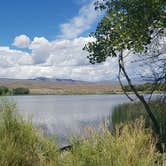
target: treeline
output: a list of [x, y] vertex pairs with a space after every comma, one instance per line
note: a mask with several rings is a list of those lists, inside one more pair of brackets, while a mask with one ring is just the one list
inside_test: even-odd
[[[166, 83], [161, 83], [156, 85], [151, 83], [146, 83], [144, 84], [135, 85], [136, 89], [139, 91], [144, 91], [149, 92], [153, 90], [159, 91], [163, 91], [161, 92], [166, 91]], [[131, 90], [130, 86], [129, 85], [125, 85], [124, 88], [125, 91], [130, 92]]]
[[9, 88], [4, 86], [0, 86], [0, 96], [15, 95], [26, 95], [30, 93], [30, 90], [27, 88], [19, 87], [21, 88], [9, 89]]

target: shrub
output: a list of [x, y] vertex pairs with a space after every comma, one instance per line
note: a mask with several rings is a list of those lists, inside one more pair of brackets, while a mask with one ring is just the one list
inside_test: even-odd
[[0, 96], [3, 95], [10, 95], [11, 93], [11, 92], [8, 88], [4, 86], [0, 86]]
[[26, 95], [30, 93], [30, 90], [27, 88], [15, 88], [17, 89], [13, 89], [13, 94], [16, 95]]

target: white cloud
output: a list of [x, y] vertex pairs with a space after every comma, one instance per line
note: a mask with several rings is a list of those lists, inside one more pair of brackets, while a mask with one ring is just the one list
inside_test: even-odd
[[0, 47], [0, 67], [4, 67], [5, 68], [14, 66], [23, 65], [29, 65], [33, 64], [33, 61], [31, 57], [28, 53], [21, 51], [11, 49], [8, 47]]
[[81, 37], [70, 40], [68, 39], [58, 40], [52, 41], [48, 41], [46, 38], [42, 37], [35, 37], [30, 46], [28, 47], [32, 50], [32, 54], [31, 55], [35, 64], [39, 64], [53, 66], [63, 66], [67, 65], [71, 66], [76, 65], [85, 65], [89, 63], [87, 58], [88, 53], [82, 50], [86, 42], [91, 41], [95, 39], [88, 37], [87, 38]]
[[[41, 77], [39, 76], [45, 77], [68, 78], [80, 80], [94, 81], [98, 81], [103, 79], [107, 79], [115, 77], [114, 69], [114, 65], [110, 66], [111, 61], [109, 60], [103, 64], [93, 65], [89, 64], [87, 57], [88, 53], [82, 50], [86, 42], [94, 40], [93, 38], [86, 37], [81, 37], [70, 40], [66, 39], [62, 40], [49, 41], [43, 37], [35, 37], [31, 43], [29, 47], [32, 51], [31, 54], [24, 51], [20, 51], [12, 49], [8, 47], [0, 47], [0, 77], [21, 78], [28, 78]], [[111, 71], [110, 69], [111, 66]]]
[[42, 37], [35, 37], [30, 46], [29, 47], [32, 51], [32, 57], [34, 61], [34, 63], [38, 64], [43, 63], [45, 62], [50, 55], [51, 45], [51, 44], [46, 38]]
[[79, 12], [78, 16], [75, 17], [68, 21], [68, 22], [61, 25], [60, 24], [61, 33], [60, 37], [63, 38], [72, 39], [77, 37], [84, 32], [89, 29], [90, 29], [92, 24], [96, 21], [98, 14], [98, 12], [94, 10], [94, 1], [90, 1], [92, 2], [87, 5], [83, 6], [79, 11]]
[[23, 35], [16, 36], [12, 45], [17, 47], [20, 48], [28, 48], [30, 44], [30, 39], [27, 35], [21, 34]]
[[92, 38], [87, 38], [79, 37], [81, 38], [76, 38], [72, 40], [61, 40], [53, 41], [51, 44], [50, 56], [49, 57], [46, 62], [47, 65], [60, 66], [81, 66], [85, 65], [89, 63], [87, 58], [88, 53], [82, 50], [82, 49], [87, 42], [93, 40]]

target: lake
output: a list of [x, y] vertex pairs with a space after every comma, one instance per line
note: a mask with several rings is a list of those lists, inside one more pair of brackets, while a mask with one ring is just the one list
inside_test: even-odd
[[83, 131], [86, 127], [92, 127], [100, 130], [105, 119], [109, 116], [111, 116], [112, 110], [115, 105], [121, 104], [125, 102], [129, 102], [126, 96], [122, 95], [72, 95], [74, 96], [66, 95], [46, 95], [42, 96], [13, 96], [9, 98], [15, 101], [19, 110], [19, 112], [25, 119], [32, 120], [33, 124], [38, 127], [44, 129], [46, 135], [57, 136], [60, 138], [62, 145], [66, 144], [68, 139], [73, 135], [82, 135]]

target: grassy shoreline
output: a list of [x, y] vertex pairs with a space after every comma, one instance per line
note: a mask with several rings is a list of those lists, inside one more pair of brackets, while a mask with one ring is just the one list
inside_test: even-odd
[[7, 166], [16, 166], [20, 165], [31, 166], [95, 166], [127, 166], [131, 165], [138, 166], [149, 166], [156, 165], [161, 166], [166, 164], [166, 154], [162, 154], [158, 152], [155, 145], [157, 141], [152, 137], [152, 132], [150, 128], [145, 128], [145, 124], [143, 120], [137, 120], [131, 123], [125, 124], [124, 123], [116, 126], [116, 132], [112, 135], [107, 128], [103, 128], [103, 132], [99, 133], [92, 129], [86, 129], [87, 133], [82, 140], [78, 144], [78, 137], [71, 140], [72, 147], [70, 151], [60, 152], [57, 142], [49, 138], [44, 137], [41, 131], [33, 127], [31, 123], [24, 120], [17, 113], [17, 109], [14, 103], [10, 103], [6, 100], [1, 100], [0, 103], [0, 165]]
[[143, 166], [160, 165], [165, 164], [165, 159], [164, 161], [165, 154], [159, 154], [156, 150], [155, 145], [155, 141], [152, 136], [151, 130], [144, 129], [144, 121], [138, 120], [134, 123], [134, 126], [129, 124], [127, 125], [123, 125], [123, 130], [121, 126], [117, 126], [116, 134], [112, 135], [107, 128], [103, 128], [103, 132], [99, 133], [92, 129], [87, 129], [87, 134], [82, 140], [79, 144], [77, 138], [73, 138], [71, 142], [73, 146], [72, 147], [71, 151], [61, 152], [56, 142], [49, 138], [45, 138], [39, 130], [33, 127], [31, 123], [24, 120], [15, 112], [16, 107], [10, 103], [6, 102], [1, 102], [0, 105], [0, 165], [7, 166], [29, 165], [34, 166], [112, 166], [122, 166], [126, 165]]

